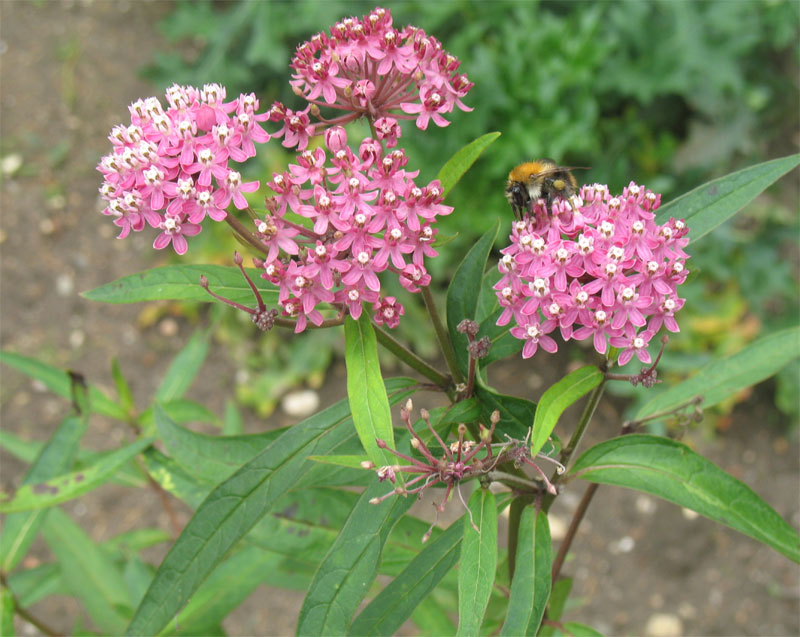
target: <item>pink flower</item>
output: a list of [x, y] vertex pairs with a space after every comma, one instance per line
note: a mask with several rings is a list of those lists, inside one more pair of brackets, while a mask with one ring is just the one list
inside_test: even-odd
[[242, 161], [255, 154], [255, 143], [268, 142], [269, 136], [257, 123], [268, 119], [268, 114], [257, 115], [258, 102], [253, 95], [243, 95], [231, 102], [225, 102], [225, 88], [216, 84], [208, 84], [201, 88], [173, 85], [166, 90], [167, 109], [154, 97], [135, 101], [129, 108], [131, 122], [129, 126], [115, 126], [110, 133], [112, 152], [101, 160], [98, 169], [105, 177], [101, 195], [109, 204], [103, 213], [115, 218], [114, 223], [122, 229], [119, 237], [143, 230], [146, 224], [161, 230], [153, 245], [159, 250], [170, 243], [181, 254], [187, 250], [186, 237], [197, 234], [201, 228], [198, 224], [206, 217], [219, 222], [227, 217], [225, 209], [231, 201], [240, 209], [248, 206], [241, 192], [251, 192], [258, 188], [258, 182], [242, 183], [238, 172], [229, 167], [230, 162]]
[[[406, 114], [418, 114], [417, 125], [424, 130], [431, 119], [440, 127], [449, 124], [441, 114], [451, 112], [455, 106], [463, 110], [469, 110], [461, 100], [473, 86], [464, 75], [456, 72], [459, 65], [457, 58], [442, 50], [441, 45], [419, 28], [409, 26], [399, 31], [393, 26], [390, 10], [378, 8], [361, 18], [349, 18], [334, 25], [327, 34], [321, 32], [299, 46], [291, 64], [293, 71], [291, 86], [312, 104], [321, 107], [330, 106], [345, 113], [331, 122], [338, 126], [367, 115], [376, 124], [379, 139], [385, 139], [389, 148], [394, 147], [400, 134], [396, 119], [415, 119]], [[286, 135], [283, 145], [292, 146], [304, 140]], [[289, 110], [281, 106], [277, 111]]]
[[393, 329], [399, 325], [399, 319], [404, 313], [404, 308], [394, 297], [388, 296], [377, 301], [373, 304], [374, 320], [378, 325], [384, 325], [388, 328]]
[[201, 229], [199, 225], [187, 222], [181, 222], [176, 217], [168, 216], [160, 223], [159, 228], [163, 231], [154, 239], [153, 247], [158, 250], [162, 249], [171, 243], [176, 253], [182, 256], [187, 250], [187, 242], [184, 236], [193, 236], [199, 233]]
[[558, 326], [563, 340], [592, 338], [595, 350], [605, 355], [609, 344], [625, 349], [619, 363], [626, 363], [635, 355], [643, 362], [649, 362], [648, 343], [663, 324], [669, 331], [679, 331], [673, 314], [683, 306], [684, 300], [677, 297], [677, 287], [685, 281], [688, 273], [685, 267], [688, 228], [683, 221], [671, 219], [660, 226], [653, 221], [661, 197], [631, 182], [620, 197], [611, 197], [606, 186], [600, 184], [586, 185], [572, 201], [556, 200], [548, 211], [542, 200], [534, 205], [531, 214], [513, 224], [510, 245], [502, 250], [503, 257], [497, 266], [502, 276], [494, 287], [502, 311], [497, 325], [505, 325], [515, 320], [510, 333], [525, 341], [523, 356], [532, 356], [540, 344], [548, 352], [539, 332], [548, 333]]
[[543, 325], [533, 322], [525, 326], [518, 326], [511, 328], [511, 334], [520, 339], [525, 340], [522, 353], [523, 358], [529, 358], [533, 356], [541, 344], [542, 348], [551, 353], [557, 352], [557, 344], [547, 333], [556, 327], [554, 321], [546, 321]]

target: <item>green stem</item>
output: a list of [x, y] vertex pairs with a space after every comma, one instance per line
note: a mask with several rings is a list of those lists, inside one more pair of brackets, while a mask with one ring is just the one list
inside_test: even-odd
[[599, 486], [597, 483], [591, 483], [584, 494], [575, 512], [571, 521], [566, 535], [559, 548], [558, 553], [553, 563], [551, 577], [554, 584], [558, 578], [567, 554], [581, 522], [591, 501]]
[[441, 388], [446, 390], [451, 385], [451, 379], [434, 368], [421, 358], [408, 349], [382, 328], [374, 324], [377, 341], [384, 347], [402, 361]]
[[445, 358], [447, 365], [452, 377], [456, 383], [464, 383], [464, 378], [459, 368], [453, 346], [448, 334], [442, 322], [436, 306], [429, 286], [423, 286], [421, 290], [425, 304], [432, 321], [440, 348]]

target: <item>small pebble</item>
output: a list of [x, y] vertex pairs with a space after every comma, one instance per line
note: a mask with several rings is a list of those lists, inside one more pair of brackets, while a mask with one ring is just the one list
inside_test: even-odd
[[567, 530], [567, 523], [561, 518], [552, 514], [548, 516], [551, 538], [554, 540], [561, 540], [565, 537]]
[[317, 410], [320, 401], [318, 393], [313, 390], [308, 389], [304, 390], [299, 390], [291, 392], [285, 395], [281, 401], [281, 407], [286, 414], [292, 417], [302, 418], [310, 415]]
[[651, 616], [648, 621], [645, 628], [645, 634], [649, 637], [677, 637], [683, 634], [683, 624], [680, 618], [675, 615], [664, 613], [658, 613]]

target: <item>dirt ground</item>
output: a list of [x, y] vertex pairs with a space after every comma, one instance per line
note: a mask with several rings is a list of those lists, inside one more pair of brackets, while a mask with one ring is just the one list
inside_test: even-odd
[[[192, 328], [170, 317], [145, 330], [136, 326], [142, 307], [90, 304], [77, 293], [158, 263], [145, 233], [116, 242], [114, 226], [99, 213], [95, 165], [108, 146], [106, 136], [111, 126], [126, 119], [127, 105], [137, 97], [163, 93], [163, 87], [151, 87], [136, 76], [137, 69], [166, 47], [155, 25], [170, 9], [169, 3], [136, 1], [0, 2], [0, 82], [2, 86], [0, 145], [3, 169], [0, 234], [2, 303], [0, 307], [0, 344], [2, 348], [82, 371], [92, 382], [110, 387], [110, 357], [117, 356], [140, 402], [151, 396], [170, 358], [187, 340]], [[565, 619], [583, 621], [610, 635], [799, 635], [800, 570], [782, 556], [727, 528], [687, 514], [674, 506], [631, 491], [601, 487], [577, 538], [565, 572], [574, 575], [577, 604]], [[759, 387], [750, 401], [736, 408], [730, 429], [712, 441], [690, 440], [699, 450], [753, 488], [793, 525], [800, 526], [797, 439], [786, 440], [786, 424], [771, 405], [770, 385]], [[63, 508], [98, 541], [147, 523], [168, 527], [169, 521], [154, 493], [105, 487]], [[14, 371], [3, 367], [0, 406], [3, 427], [26, 438], [45, 440], [61, 419], [67, 404]], [[230, 635], [291, 635], [303, 595], [262, 587], [224, 623]], [[220, 346], [215, 346], [193, 392], [219, 414], [234, 385], [235, 369]], [[70, 632], [81, 609], [72, 600], [54, 597], [28, 609], [61, 631]], [[496, 384], [535, 398], [547, 381], [510, 366], [494, 379]], [[128, 436], [121, 424], [96, 418], [85, 442], [97, 448], [111, 448]], [[571, 487], [554, 509], [555, 533], [567, 523], [584, 487]], [[1, 483], [5, 491], [17, 486], [25, 467], [3, 451]], [[324, 405], [344, 396], [341, 365], [337, 363], [321, 393]], [[619, 414], [612, 405], [601, 410], [596, 437], [606, 437], [618, 429]], [[38, 542], [27, 566], [47, 558], [46, 547]], [[265, 425], [249, 415], [248, 431], [263, 429]], [[18, 620], [20, 634], [37, 634], [33, 627]], [[177, 505], [183, 522], [190, 511]]]

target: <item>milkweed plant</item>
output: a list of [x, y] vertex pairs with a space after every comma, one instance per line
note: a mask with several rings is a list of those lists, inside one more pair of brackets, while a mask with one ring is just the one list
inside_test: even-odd
[[[227, 304], [247, 314], [261, 331], [283, 330], [295, 340], [311, 329], [340, 329], [345, 341], [348, 397], [295, 425], [251, 435], [204, 436], [183, 426], [190, 421], [219, 422], [214, 413], [183, 397], [205, 355], [209, 333], [196, 334], [171, 366], [151, 406], [139, 410], [118, 364], [112, 370], [118, 396], [110, 397], [78, 375], [5, 351], [2, 360], [72, 400], [69, 413], [49, 441], [19, 453], [32, 463], [20, 489], [0, 501], [5, 520], [2, 538], [3, 634], [11, 635], [15, 612], [46, 634], [55, 634], [28, 606], [54, 591], [67, 591], [82, 602], [98, 634], [220, 634], [220, 622], [262, 582], [306, 591], [297, 623], [297, 635], [391, 635], [410, 618], [422, 633], [529, 635], [598, 634], [563, 613], [571, 579], [564, 564], [577, 528], [600, 484], [644, 491], [729, 526], [798, 562], [797, 532], [754, 491], [678, 440], [707, 407], [773, 374], [798, 354], [798, 328], [768, 334], [735, 355], [710, 363], [679, 384], [658, 387], [658, 363], [672, 333], [678, 332], [694, 245], [800, 161], [798, 156], [773, 160], [716, 180], [662, 206], [661, 195], [632, 182], [618, 192], [600, 183], [583, 185], [572, 197], [535, 201], [519, 220], [497, 209], [497, 222], [469, 248], [449, 281], [433, 279], [430, 264], [447, 247], [436, 222], [459, 211], [446, 204], [448, 193], [500, 133], [487, 133], [461, 148], [430, 183], [418, 178], [425, 160], [403, 150], [403, 133], [416, 126], [434, 145], [453, 110], [470, 111], [471, 84], [458, 59], [419, 26], [395, 27], [390, 11], [378, 8], [361, 17], [345, 18], [298, 46], [289, 68], [297, 104], [270, 103], [253, 93], [230, 97], [222, 85], [168, 87], [164, 101], [152, 96], [129, 105], [130, 121], [112, 128], [110, 152], [99, 161], [103, 213], [119, 230], [118, 240], [142, 231], [153, 237], [153, 248], [183, 255], [207, 225], [224, 222], [242, 245], [229, 266], [171, 265], [128, 276], [84, 294], [89, 300], [114, 303], [175, 299]], [[110, 481], [159, 492], [169, 513], [171, 496], [186, 502], [195, 513], [184, 527], [139, 528], [97, 546], [58, 506]], [[509, 358], [532, 371], [559, 348], [575, 348], [575, 340], [592, 344], [578, 351], [589, 361], [548, 388], [537, 400], [505, 395], [490, 384], [491, 366]], [[608, 383], [631, 383], [654, 395], [631, 420], [618, 423], [618, 435], [587, 448], [583, 439]], [[435, 331], [441, 356], [425, 361], [394, 333], [410, 303], [423, 305], [428, 319], [412, 329]], [[102, 454], [79, 447], [93, 413], [129, 423], [132, 441]], [[552, 543], [547, 513], [560, 494], [589, 483], [563, 542]], [[279, 144], [295, 155], [284, 170], [247, 182], [241, 166], [267, 144]], [[416, 377], [383, 378], [377, 346], [415, 371]], [[27, 568], [23, 559], [40, 531], [56, 561]], [[142, 548], [170, 543], [162, 562], [153, 568], [138, 557]], [[646, 434], [647, 422], [667, 421], [669, 436]], [[417, 407], [431, 391], [439, 395], [438, 408]], [[579, 417], [561, 417], [570, 405], [584, 400]], [[447, 287], [444, 312], [431, 290]], [[498, 539], [498, 517], [507, 516], [505, 542]], [[410, 509], [424, 495], [433, 509]], [[365, 121], [358, 136], [347, 123]]]

